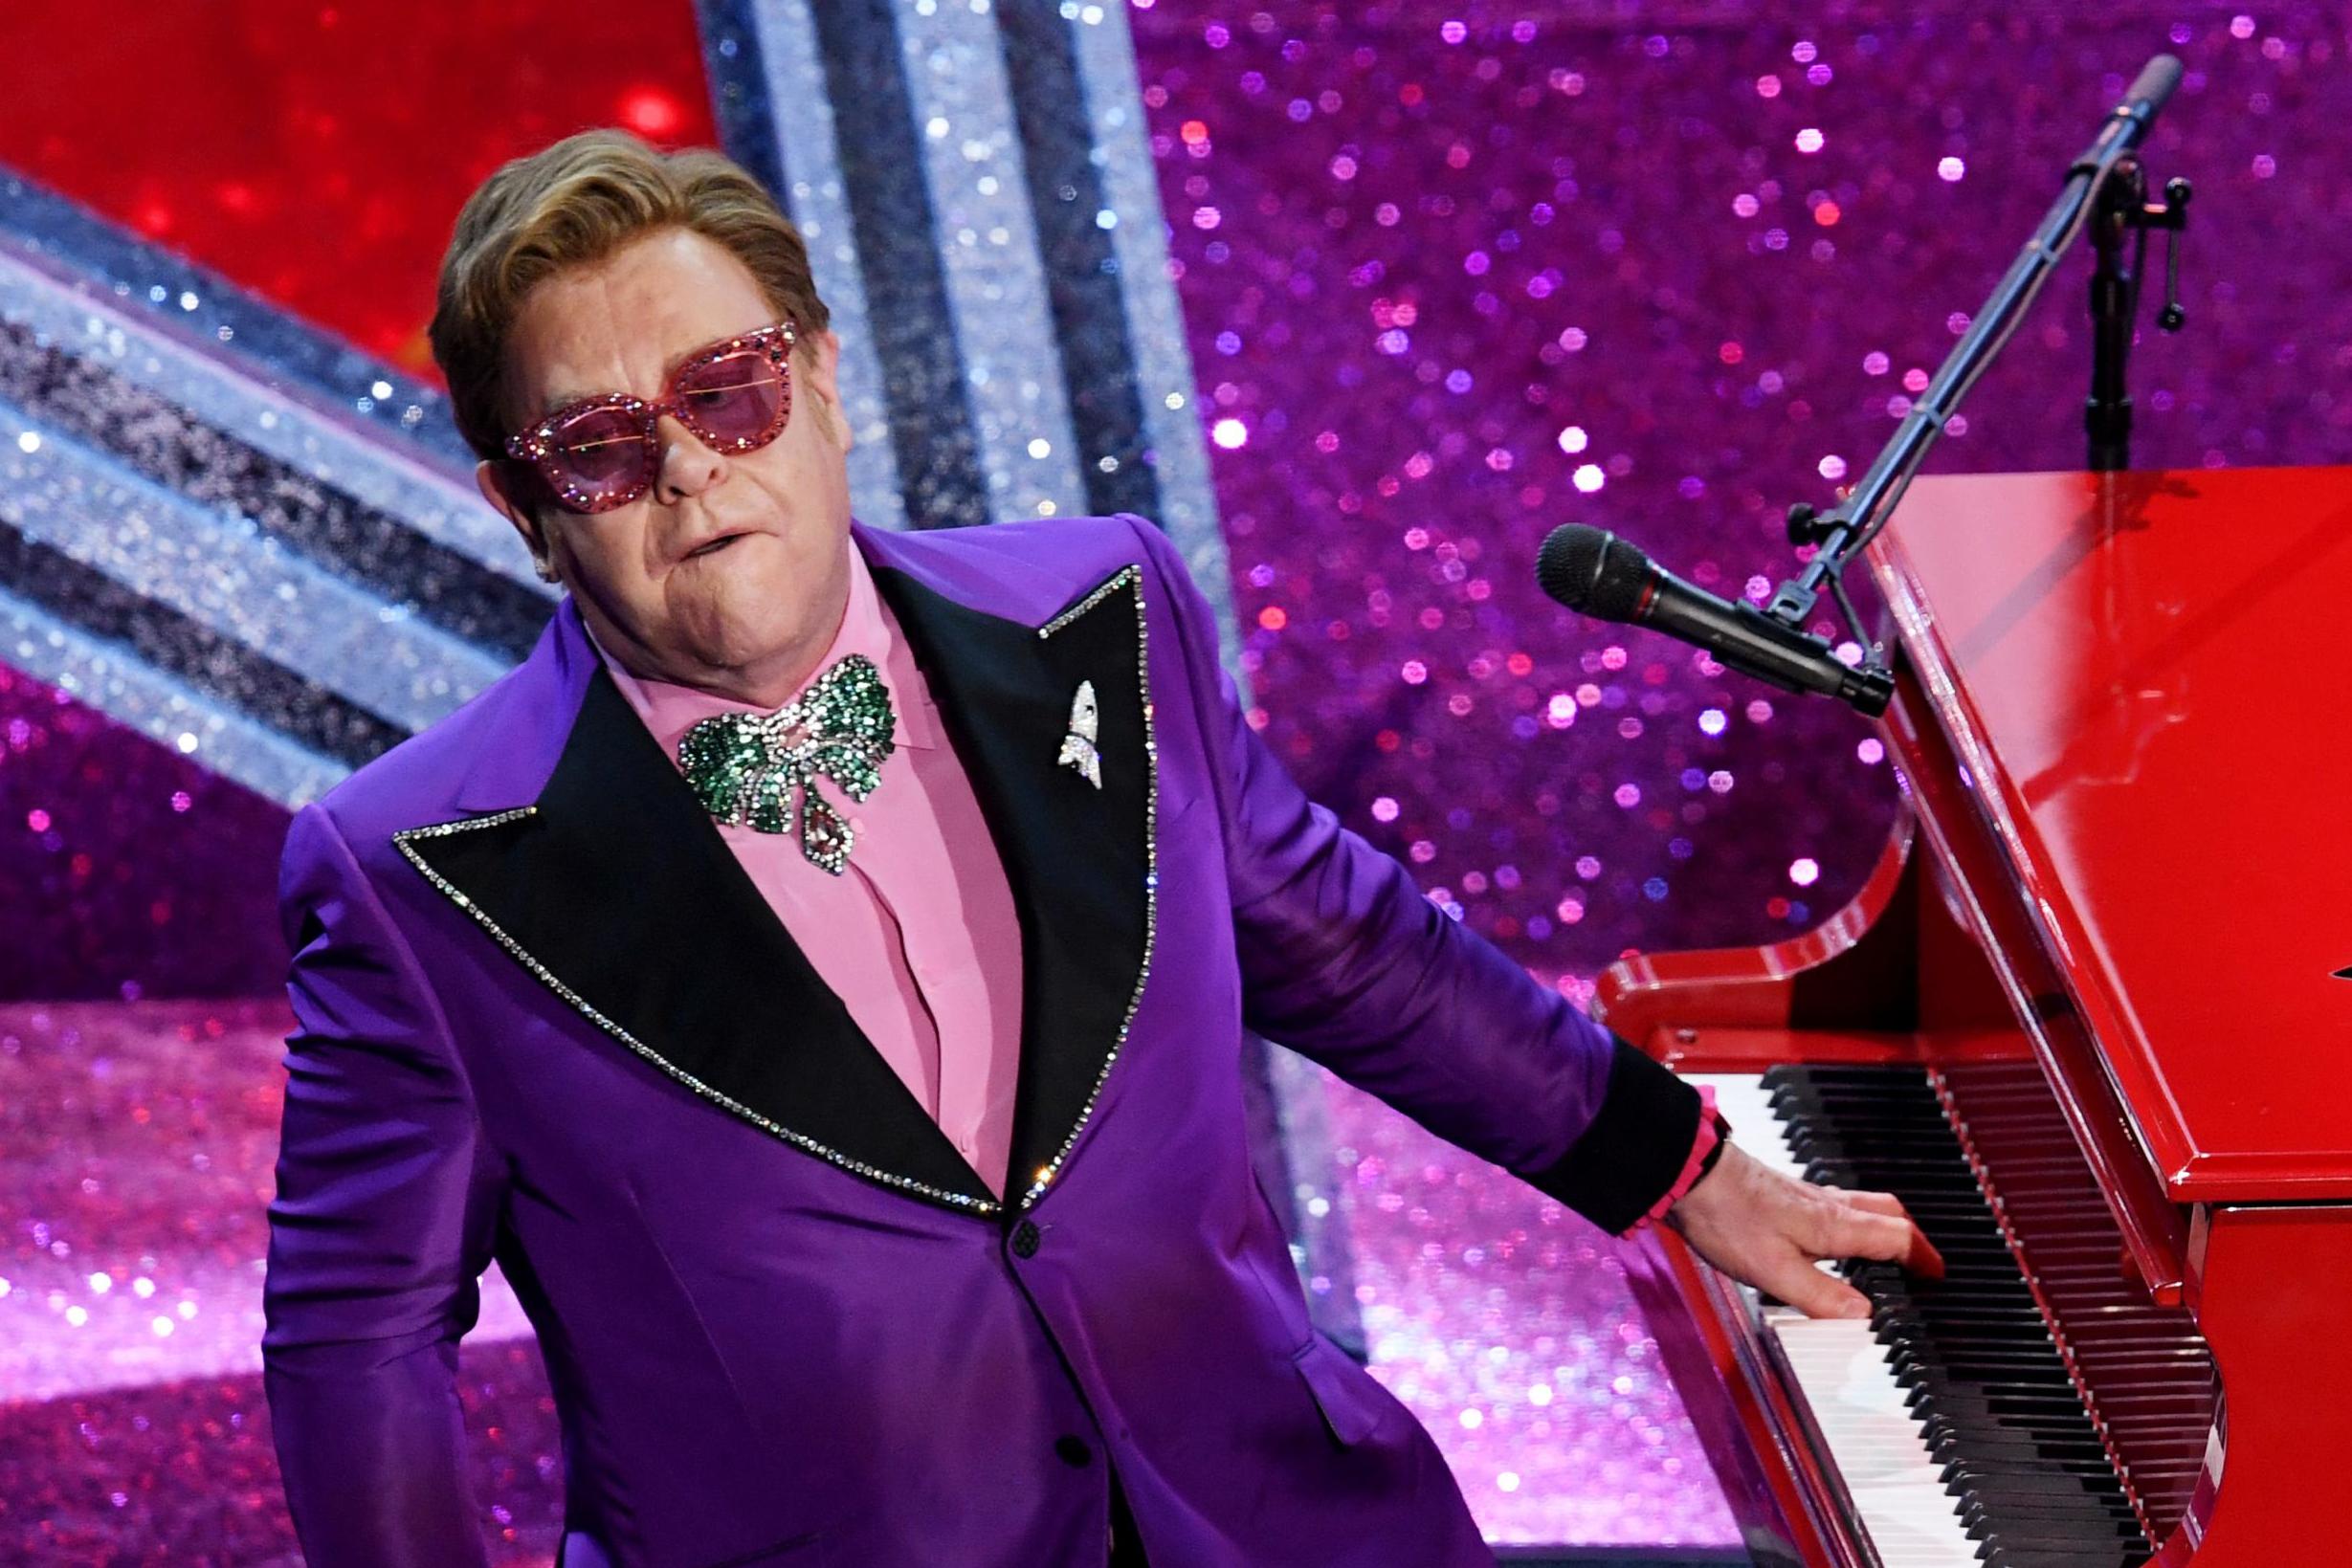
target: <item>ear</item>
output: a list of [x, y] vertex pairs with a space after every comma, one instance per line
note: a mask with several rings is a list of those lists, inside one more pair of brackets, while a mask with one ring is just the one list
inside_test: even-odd
[[805, 342], [802, 364], [797, 369], [805, 390], [823, 408], [822, 424], [844, 454], [853, 447], [853, 433], [838, 393], [837, 375], [839, 342], [837, 334], [829, 329]]
[[475, 475], [478, 490], [488, 503], [508, 519], [521, 537], [543, 578], [546, 578], [551, 566], [551, 560], [542, 541], [539, 527], [526, 501], [512, 487], [513, 475], [503, 463], [490, 460], [477, 461]]

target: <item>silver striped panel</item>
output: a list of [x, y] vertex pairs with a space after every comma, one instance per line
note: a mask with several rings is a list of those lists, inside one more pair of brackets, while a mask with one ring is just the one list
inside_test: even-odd
[[433, 467], [423, 449], [403, 453], [378, 432], [362, 429], [301, 394], [255, 379], [228, 359], [159, 327], [155, 321], [37, 268], [20, 254], [0, 250], [0, 320], [27, 327], [63, 352], [91, 363], [189, 411], [194, 418], [381, 512], [499, 574], [544, 590], [514, 530], [483, 503], [470, 478]]
[[174, 752], [291, 808], [323, 794], [349, 772], [340, 762], [319, 755], [107, 641], [98, 638], [0, 588], [0, 661], [45, 682]]
[[998, 35], [988, 0], [915, 0], [898, 13], [899, 39], [942, 261], [993, 519], [1083, 513], [1087, 508], [1077, 445], [1059, 359], [1051, 349], [1055, 333]]
[[27, 539], [42, 543], [325, 686], [362, 708], [413, 732], [436, 720], [504, 672], [504, 662], [320, 567], [241, 516], [201, 507], [0, 402], [0, 491], [7, 523]]
[[770, 115], [777, 129], [789, 188], [782, 195], [808, 246], [814, 276], [841, 342], [838, 381], [854, 438], [848, 465], [854, 513], [860, 520], [883, 529], [903, 530], [906, 520], [880, 365], [872, 340], [864, 284], [819, 45], [809, 0], [753, 0], [747, 14], [757, 33]]

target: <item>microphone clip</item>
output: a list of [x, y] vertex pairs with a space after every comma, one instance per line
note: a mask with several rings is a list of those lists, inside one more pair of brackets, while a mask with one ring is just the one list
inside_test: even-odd
[[[1871, 635], [1846, 590], [1842, 576], [1846, 549], [1852, 537], [1853, 523], [1838, 507], [1823, 513], [1810, 502], [1797, 501], [1786, 510], [1786, 533], [1791, 546], [1801, 551], [1811, 548], [1814, 561], [1824, 563], [1817, 580], [1826, 585], [1836, 602], [1856, 645], [1866, 651], [1866, 661], [1881, 653], [1880, 641]], [[1791, 632], [1802, 634], [1819, 601], [1814, 573], [1781, 581], [1760, 614]], [[1883, 675], [1883, 665], [1867, 661], [1857, 667], [1867, 675]]]

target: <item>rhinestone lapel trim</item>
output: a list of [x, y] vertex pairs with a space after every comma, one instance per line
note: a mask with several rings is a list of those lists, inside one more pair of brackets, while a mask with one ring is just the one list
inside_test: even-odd
[[535, 815], [537, 806], [527, 806], [482, 816], [399, 830], [392, 835], [393, 844], [433, 887], [480, 924], [494, 940], [569, 1006], [645, 1060], [705, 1099], [766, 1132], [855, 1175], [978, 1216], [999, 1212], [1001, 1204], [937, 1187], [872, 1166], [768, 1118], [680, 1069], [579, 996], [501, 928], [480, 906], [438, 872], [410, 842], [495, 827]]
[[1147, 614], [1141, 567], [1124, 567], [1076, 604], [1038, 629], [1039, 639], [1048, 639], [1124, 588], [1132, 594], [1145, 762], [1145, 916], [1143, 947], [1136, 980], [1116, 1036], [1076, 1119], [1050, 1162], [1039, 1170], [1014, 1205], [1016, 1213], [1033, 1205], [1056, 1178], [1093, 1115], [1107, 1078], [1122, 1051], [1148, 982], [1156, 942], [1158, 866], [1157, 838], [1158, 762], [1150, 665]]

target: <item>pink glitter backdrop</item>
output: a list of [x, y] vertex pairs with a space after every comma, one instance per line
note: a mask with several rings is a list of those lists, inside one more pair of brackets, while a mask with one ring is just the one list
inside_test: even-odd
[[[1619, 950], [1760, 942], [1817, 921], [1865, 872], [1889, 822], [1892, 787], [1864, 725], [1702, 673], [1676, 645], [1574, 621], [1530, 586], [1534, 543], [1562, 519], [1619, 525], [1686, 575], [1727, 593], [1787, 571], [1778, 509], [1861, 469], [2048, 200], [2058, 169], [2147, 54], [2171, 46], [2191, 69], [2155, 141], [2156, 168], [2198, 181], [2185, 337], [2144, 342], [2135, 365], [2143, 465], [2341, 461], [2352, 414], [2352, 298], [2337, 241], [2351, 201], [2343, 23], [2333, 8], [2126, 5], [2027, 8], [1622, 4], [1241, 8], [1163, 0], [1130, 10], [1253, 674], [1269, 738], [1313, 791], [1413, 867], [1435, 897], [1573, 995]], [[0, 1159], [0, 1560], [264, 1562], [291, 1552], [253, 1352], [283, 1017], [271, 888], [284, 814], [23, 677], [0, 670], [0, 885], [32, 895], [1, 952]], [[1557, 1207], [1344, 1091], [1332, 1104], [1341, 1194], [1378, 1373], [1429, 1423], [1498, 1540], [1719, 1544], [1730, 1527], [1605, 1246]], [[545, 1560], [561, 1513], [556, 1433], [535, 1356], [496, 1291], [463, 1379], [485, 1522], [512, 1561]], [[2086, 359], [2077, 261], [1973, 398], [1941, 467], [2072, 467]]]

